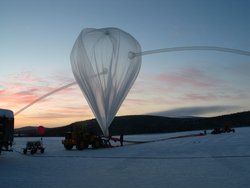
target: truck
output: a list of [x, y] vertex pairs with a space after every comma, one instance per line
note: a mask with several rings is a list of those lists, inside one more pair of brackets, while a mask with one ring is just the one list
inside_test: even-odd
[[72, 150], [75, 146], [77, 150], [82, 150], [90, 147], [94, 149], [108, 147], [112, 147], [110, 143], [109, 138], [105, 137], [101, 135], [96, 134], [93, 132], [91, 132], [87, 131], [86, 127], [82, 126], [77, 126], [79, 127], [75, 127], [74, 130], [66, 133], [65, 136], [64, 140], [62, 140], [62, 144], [63, 144], [66, 150]]
[[0, 109], [0, 155], [2, 151], [12, 151], [11, 148], [12, 148], [14, 131], [14, 115], [13, 111], [6, 109]]

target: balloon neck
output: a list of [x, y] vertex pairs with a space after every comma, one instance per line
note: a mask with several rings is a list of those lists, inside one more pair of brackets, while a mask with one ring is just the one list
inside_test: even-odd
[[105, 138], [106, 136], [108, 139], [109, 135], [109, 130], [107, 130], [103, 132]]

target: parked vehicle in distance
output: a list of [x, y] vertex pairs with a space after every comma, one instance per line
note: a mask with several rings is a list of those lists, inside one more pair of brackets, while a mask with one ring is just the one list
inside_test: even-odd
[[45, 149], [43, 146], [42, 141], [29, 141], [26, 143], [26, 147], [24, 148], [23, 149], [23, 153], [26, 154], [27, 154], [28, 150], [31, 154], [34, 154], [38, 152], [39, 151], [41, 152], [39, 153], [44, 153]]

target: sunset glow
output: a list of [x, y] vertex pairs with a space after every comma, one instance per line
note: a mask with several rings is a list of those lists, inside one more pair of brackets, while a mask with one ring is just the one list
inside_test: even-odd
[[[199, 2], [195, 1], [182, 2], [178, 1], [145, 1], [142, 6], [139, 1], [127, 1], [121, 2], [109, 1], [105, 3], [97, 1], [44, 1], [36, 2], [26, 1], [0, 1], [0, 21], [1, 25], [0, 38], [0, 108], [10, 109], [16, 112], [40, 97], [58, 88], [75, 81], [71, 69], [69, 55], [76, 38], [82, 29], [90, 27], [97, 28], [112, 26], [122, 28], [135, 37], [141, 45], [143, 50], [148, 50], [167, 47], [194, 45], [208, 45], [230, 47], [250, 51], [250, 27], [249, 23], [250, 13], [250, 3], [246, 1], [218, 1], [203, 1]], [[122, 105], [117, 115], [134, 115], [149, 114], [169, 116], [211, 116], [248, 110], [250, 109], [250, 57], [226, 53], [199, 51], [175, 52], [150, 55], [142, 57], [142, 66], [137, 80]], [[45, 98], [26, 109], [15, 117], [15, 127], [32, 126], [38, 126], [53, 127], [67, 125], [76, 121], [80, 121], [94, 118], [93, 114], [77, 84], [73, 85]], [[140, 8], [140, 15], [137, 14]]]

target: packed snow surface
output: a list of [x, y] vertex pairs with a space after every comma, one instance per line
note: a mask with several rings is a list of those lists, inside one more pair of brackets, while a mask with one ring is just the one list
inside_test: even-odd
[[[44, 154], [24, 155], [21, 152], [27, 141], [37, 140], [37, 138], [15, 138], [14, 152], [3, 152], [0, 158], [0, 187], [7, 188], [28, 188], [32, 187], [41, 188], [84, 188], [126, 188], [130, 187], [143, 188], [183, 188], [194, 187], [211, 188], [250, 187], [250, 128], [237, 128], [235, 133], [226, 133], [215, 135], [208, 134], [204, 136], [196, 136], [168, 139], [167, 138], [178, 136], [194, 134], [200, 132], [183, 132], [167, 134], [143, 135], [125, 136], [124, 140], [134, 140], [141, 141], [162, 139], [162, 141], [150, 142], [142, 144], [126, 144], [122, 147], [117, 147], [101, 149], [88, 149], [80, 151], [75, 150], [69, 151], [65, 150], [61, 142], [62, 138], [43, 138], [43, 144], [46, 149]], [[120, 145], [117, 142], [112, 145]]]

